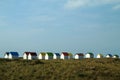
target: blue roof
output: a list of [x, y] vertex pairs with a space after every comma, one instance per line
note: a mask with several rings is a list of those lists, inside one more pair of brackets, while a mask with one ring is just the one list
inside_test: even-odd
[[9, 52], [4, 53], [8, 55], [9, 55]]
[[13, 56], [19, 56], [18, 52], [9, 52], [9, 54], [11, 54]]
[[60, 56], [60, 54], [58, 53], [54, 53], [57, 55], [55, 56]]
[[106, 54], [109, 55], [111, 57], [113, 56], [110, 54]]

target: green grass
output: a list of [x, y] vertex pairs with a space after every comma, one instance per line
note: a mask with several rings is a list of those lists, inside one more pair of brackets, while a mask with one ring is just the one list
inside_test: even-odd
[[31, 61], [19, 59], [20, 60], [12, 60], [4, 59], [0, 59], [0, 80], [119, 80], [120, 78], [120, 59], [91, 59], [73, 60], [46, 60], [48, 61], [42, 60], [33, 60]]

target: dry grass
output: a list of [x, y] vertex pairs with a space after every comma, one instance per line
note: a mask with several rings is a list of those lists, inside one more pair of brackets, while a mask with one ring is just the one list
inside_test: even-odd
[[0, 80], [119, 80], [120, 78], [120, 60], [118, 59], [92, 59], [74, 60], [46, 60], [48, 61], [42, 60], [34, 60], [30, 61], [24, 60], [14, 60], [0, 59]]

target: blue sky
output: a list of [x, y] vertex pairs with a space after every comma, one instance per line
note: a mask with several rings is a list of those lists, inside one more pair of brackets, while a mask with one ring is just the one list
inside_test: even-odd
[[33, 0], [1, 0], [0, 3], [0, 52], [1, 52], [0, 56], [2, 57], [4, 52], [9, 51], [17, 51], [22, 55], [24, 51], [34, 51], [38, 52], [38, 53], [43, 51], [60, 52], [65, 51], [75, 53], [81, 52], [85, 53], [88, 52], [92, 52], [96, 54], [99, 53], [107, 54], [108, 53], [114, 54], [118, 54], [120, 55], [120, 24], [120, 0]]

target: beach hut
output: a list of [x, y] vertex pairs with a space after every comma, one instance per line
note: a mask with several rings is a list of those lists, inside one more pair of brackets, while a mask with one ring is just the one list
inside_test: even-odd
[[97, 57], [95, 58], [103, 58], [103, 54], [97, 54]]
[[69, 53], [67, 52], [62, 52], [60, 58], [61, 59], [68, 59], [69, 57]]
[[45, 59], [45, 57], [46, 53], [44, 52], [42, 52], [38, 55], [38, 59]]
[[27, 60], [37, 59], [37, 53], [35, 52], [24, 52], [23, 55], [23, 59], [29, 59]]
[[18, 52], [6, 52], [4, 56], [4, 58], [11, 59], [15, 59], [19, 58], [19, 56]]
[[84, 54], [82, 53], [77, 53], [74, 55], [74, 59], [83, 59], [84, 58]]
[[107, 53], [106, 58], [112, 58], [112, 54], [108, 54]]
[[53, 59], [60, 59], [60, 54], [58, 53], [54, 53], [53, 55]]
[[119, 58], [119, 55], [113, 55], [113, 58]]
[[51, 52], [46, 52], [45, 56], [45, 60], [48, 60], [53, 59], [53, 53]]
[[73, 59], [73, 54], [72, 53], [68, 53], [69, 55], [68, 54], [68, 59]]
[[85, 54], [85, 58], [94, 58], [94, 54], [90, 52], [89, 52]]

